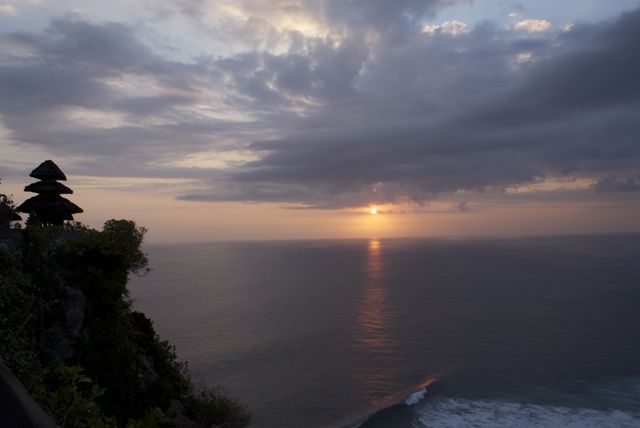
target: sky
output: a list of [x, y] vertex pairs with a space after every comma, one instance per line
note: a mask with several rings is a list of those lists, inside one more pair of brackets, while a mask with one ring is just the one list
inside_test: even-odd
[[185, 242], [248, 239], [357, 238], [408, 236], [510, 236], [640, 231], [640, 0], [229, 0], [141, 1], [0, 0], [0, 193], [11, 193], [18, 204], [32, 195], [22, 191], [30, 171], [47, 158], [55, 161], [69, 177], [66, 184], [76, 192], [68, 198], [86, 210], [75, 219], [97, 228], [108, 218], [128, 218], [149, 229], [148, 242]]

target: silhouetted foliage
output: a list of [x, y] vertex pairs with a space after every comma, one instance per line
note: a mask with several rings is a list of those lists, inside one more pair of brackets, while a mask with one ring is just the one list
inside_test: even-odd
[[[143, 314], [132, 310], [127, 288], [128, 274], [148, 272], [147, 258], [140, 248], [146, 230], [127, 220], [108, 220], [100, 232], [78, 223], [25, 229], [24, 243], [19, 257], [0, 251], [0, 352], [9, 365], [61, 427], [108, 427], [149, 428], [172, 425], [172, 419], [166, 416], [174, 400], [184, 403], [185, 412], [202, 426], [241, 427], [248, 425], [249, 415], [243, 407], [220, 392], [202, 392], [193, 386], [186, 364], [177, 359], [174, 347], [156, 334], [151, 321]], [[68, 289], [80, 290], [84, 297], [82, 334], [74, 342], [71, 355], [54, 358], [44, 356], [49, 350], [42, 340], [48, 327], [61, 324], [61, 307]]]
[[11, 195], [7, 195], [3, 193], [0, 193], [0, 223], [5, 222], [5, 223], [19, 220], [22, 219], [16, 210], [16, 207], [12, 198]]
[[184, 401], [187, 415], [194, 419], [202, 422], [207, 426], [218, 426], [224, 428], [238, 428], [245, 427], [250, 421], [250, 416], [246, 409], [236, 400], [230, 399], [226, 391], [220, 387], [212, 388], [204, 388], [204, 387], [190, 393]]
[[128, 270], [137, 273], [148, 272], [148, 259], [141, 249], [142, 242], [147, 229], [143, 227], [137, 227], [134, 222], [126, 220], [115, 220], [111, 219], [104, 223], [103, 230], [106, 240], [120, 252], [126, 256], [126, 262], [128, 266]]

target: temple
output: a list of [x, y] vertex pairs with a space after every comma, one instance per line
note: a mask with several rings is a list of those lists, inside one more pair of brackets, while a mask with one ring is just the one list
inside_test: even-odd
[[66, 176], [53, 161], [47, 159], [31, 172], [30, 177], [36, 178], [42, 181], [30, 184], [24, 188], [25, 191], [36, 193], [37, 195], [27, 200], [17, 207], [16, 210], [25, 213], [29, 214], [28, 224], [56, 225], [62, 225], [65, 220], [73, 220], [73, 214], [82, 213], [82, 209], [67, 199], [59, 195], [64, 194], [73, 194], [72, 190], [58, 181], [66, 181]]

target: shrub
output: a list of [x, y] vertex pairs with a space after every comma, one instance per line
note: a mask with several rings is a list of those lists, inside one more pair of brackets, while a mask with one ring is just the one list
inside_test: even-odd
[[[25, 231], [21, 258], [0, 252], [0, 352], [33, 395], [62, 427], [135, 428], [153, 428], [171, 426], [171, 420], [165, 416], [175, 400], [182, 402], [187, 415], [204, 427], [240, 428], [248, 424], [249, 414], [239, 402], [229, 399], [221, 388], [199, 389], [194, 387], [186, 364], [178, 360], [173, 346], [159, 337], [154, 330], [152, 322], [143, 313], [132, 311], [127, 288], [128, 273], [148, 273], [148, 260], [141, 247], [146, 230], [127, 220], [108, 220], [100, 232], [76, 222], [62, 226], [29, 227]], [[82, 291], [84, 298], [84, 320], [81, 337], [74, 342], [72, 354], [42, 367], [43, 349], [42, 335], [46, 333], [46, 326], [63, 325], [64, 291], [69, 288]]]
[[203, 387], [191, 391], [184, 400], [185, 409], [188, 416], [202, 423], [208, 427], [214, 426], [222, 428], [241, 428], [247, 426], [250, 421], [250, 416], [248, 412], [241, 403], [236, 400], [230, 398], [225, 390], [221, 387], [207, 388]]

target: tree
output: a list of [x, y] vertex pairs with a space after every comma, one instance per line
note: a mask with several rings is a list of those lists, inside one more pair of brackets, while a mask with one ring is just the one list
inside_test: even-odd
[[145, 254], [141, 249], [141, 245], [145, 234], [148, 230], [144, 227], [137, 227], [134, 221], [126, 220], [118, 220], [112, 219], [105, 222], [103, 228], [103, 235], [121, 252], [126, 256], [127, 263], [131, 272], [144, 274], [149, 271], [148, 267], [148, 260]]
[[8, 228], [11, 221], [18, 221], [22, 219], [20, 215], [17, 213], [16, 208], [11, 195], [0, 193], [0, 228]]

